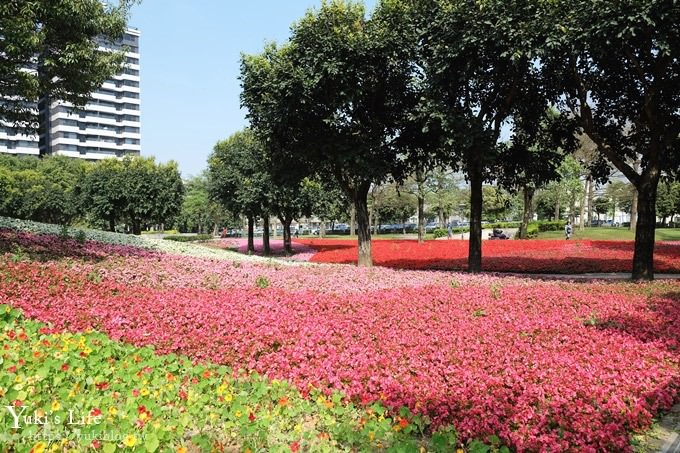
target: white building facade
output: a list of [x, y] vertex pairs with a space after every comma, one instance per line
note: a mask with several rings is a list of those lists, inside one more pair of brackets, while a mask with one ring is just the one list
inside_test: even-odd
[[95, 91], [83, 109], [75, 111], [71, 104], [60, 102], [48, 102], [44, 99], [40, 100], [37, 107], [44, 123], [43, 131], [39, 137], [14, 133], [11, 128], [0, 124], [0, 152], [27, 155], [51, 154], [93, 160], [130, 155], [139, 155], [141, 151], [140, 66], [139, 40], [140, 32], [135, 29], [128, 29], [123, 39], [114, 45], [102, 41], [100, 44], [103, 49], [117, 49], [125, 48], [127, 61], [123, 71], [105, 82], [102, 87]]

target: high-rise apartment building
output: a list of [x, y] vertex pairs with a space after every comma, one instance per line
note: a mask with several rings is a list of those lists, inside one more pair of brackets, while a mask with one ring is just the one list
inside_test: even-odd
[[45, 126], [40, 136], [27, 136], [15, 133], [10, 128], [0, 124], [0, 152], [15, 154], [27, 154], [38, 155], [42, 149], [43, 154], [51, 154], [95, 160], [112, 157], [121, 157], [127, 155], [139, 155], [141, 150], [140, 91], [140, 63], [139, 42], [140, 32], [135, 29], [128, 29], [123, 39], [113, 45], [104, 41], [99, 44], [104, 49], [126, 49], [127, 64], [122, 72], [104, 83], [102, 87], [95, 91], [83, 109], [75, 110], [70, 104], [61, 102], [50, 102], [46, 99], [42, 99], [38, 102], [37, 109]]

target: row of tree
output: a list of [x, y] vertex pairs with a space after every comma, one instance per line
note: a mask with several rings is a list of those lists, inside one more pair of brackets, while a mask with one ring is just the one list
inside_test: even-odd
[[470, 184], [471, 234], [468, 267], [473, 272], [481, 270], [482, 183], [494, 181], [513, 191], [522, 190], [530, 206], [533, 190], [559, 178], [558, 170], [566, 155], [579, 147], [578, 133], [594, 143], [594, 156], [588, 163], [593, 182], [605, 182], [614, 166], [636, 187], [637, 226], [633, 270], [634, 279], [652, 279], [657, 187], [662, 176], [674, 179], [680, 167], [680, 9], [665, 0], [630, 0], [623, 5], [617, 1], [559, 0], [548, 2], [491, 0], [479, 1], [451, 0], [381, 0], [369, 16], [362, 5], [350, 1], [332, 0], [311, 11], [292, 26], [289, 40], [281, 45], [269, 44], [261, 54], [241, 57], [242, 101], [253, 129], [262, 144], [274, 183], [292, 187], [311, 174], [334, 179], [355, 208], [358, 225], [359, 265], [372, 265], [367, 196], [373, 186], [388, 180], [402, 181], [409, 175], [421, 175], [441, 165], [462, 171]]
[[48, 157], [41, 159], [3, 155], [0, 159], [0, 215], [63, 225], [79, 222], [115, 231], [117, 226], [124, 225], [135, 234], [141, 234], [142, 229], [149, 225], [158, 225], [174, 219], [180, 212], [183, 201], [184, 187], [176, 163], [157, 164], [153, 158], [127, 157], [121, 160], [107, 159], [94, 163], [63, 157]]
[[345, 204], [343, 198], [335, 187], [312, 175], [297, 180], [280, 183], [269, 170], [273, 165], [260, 140], [247, 128], [216, 144], [208, 163], [208, 180], [211, 196], [220, 202], [223, 207], [236, 216], [245, 216], [248, 224], [248, 251], [254, 251], [254, 227], [259, 217], [266, 223], [263, 232], [263, 248], [265, 255], [270, 253], [268, 222], [271, 216], [277, 216], [283, 227], [284, 251], [292, 254], [291, 231], [291, 222], [303, 216], [311, 216], [313, 212], [323, 220], [336, 219]]

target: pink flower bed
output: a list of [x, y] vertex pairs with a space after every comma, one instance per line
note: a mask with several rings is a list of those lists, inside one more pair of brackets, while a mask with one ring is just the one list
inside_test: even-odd
[[[159, 352], [180, 352], [201, 360], [208, 360], [265, 373], [271, 378], [289, 379], [304, 390], [311, 386], [340, 389], [357, 402], [366, 403], [380, 399], [390, 406], [408, 405], [414, 411], [427, 414], [438, 424], [453, 423], [464, 439], [495, 434], [519, 451], [628, 451], [630, 432], [647, 428], [657, 410], [669, 408], [677, 398], [680, 379], [680, 285], [676, 282], [646, 284], [538, 282], [522, 279], [382, 269], [365, 270], [349, 266], [271, 266], [152, 254], [120, 256], [112, 252], [99, 262], [14, 262], [6, 256], [0, 260], [0, 302], [22, 308], [28, 316], [52, 323], [59, 329], [97, 328], [116, 338], [139, 345], [154, 344]], [[256, 281], [270, 284], [258, 289]]]

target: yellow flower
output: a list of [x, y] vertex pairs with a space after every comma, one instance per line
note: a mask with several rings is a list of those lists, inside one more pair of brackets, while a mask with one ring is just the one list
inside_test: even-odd
[[187, 453], [187, 449], [185, 447], [181, 446], [176, 450], [176, 453]]
[[147, 388], [143, 388], [142, 390], [141, 388], [140, 394], [143, 396], [148, 396], [150, 393], [148, 389]]
[[220, 396], [227, 390], [227, 386], [225, 384], [221, 384], [217, 389], [217, 395], [221, 395]]
[[108, 410], [108, 413], [113, 416], [117, 415], [118, 411], [116, 407], [111, 406]]
[[239, 410], [235, 411], [234, 415], [238, 418], [240, 418], [242, 414], [243, 413]]
[[61, 408], [61, 404], [58, 401], [54, 400], [51, 404], [51, 409], [52, 411], [56, 411], [60, 409]]
[[133, 435], [127, 435], [123, 440], [123, 444], [128, 447], [133, 447], [136, 445], [137, 441], [136, 437]]
[[146, 421], [149, 417], [148, 413], [146, 412], [141, 412], [143, 413], [139, 414], [139, 419], [143, 421]]
[[230, 393], [229, 393], [224, 396], [224, 400], [227, 402], [231, 402], [233, 399], [233, 395]]
[[32, 449], [31, 451], [34, 453], [44, 453], [45, 449], [47, 448], [47, 444], [44, 442], [38, 442]]
[[23, 382], [23, 380], [21, 376], [19, 375], [17, 375], [14, 381], [16, 382], [14, 383], [19, 383]]
[[294, 428], [295, 431], [299, 433], [300, 432], [302, 431], [302, 426], [300, 424], [296, 424]]

